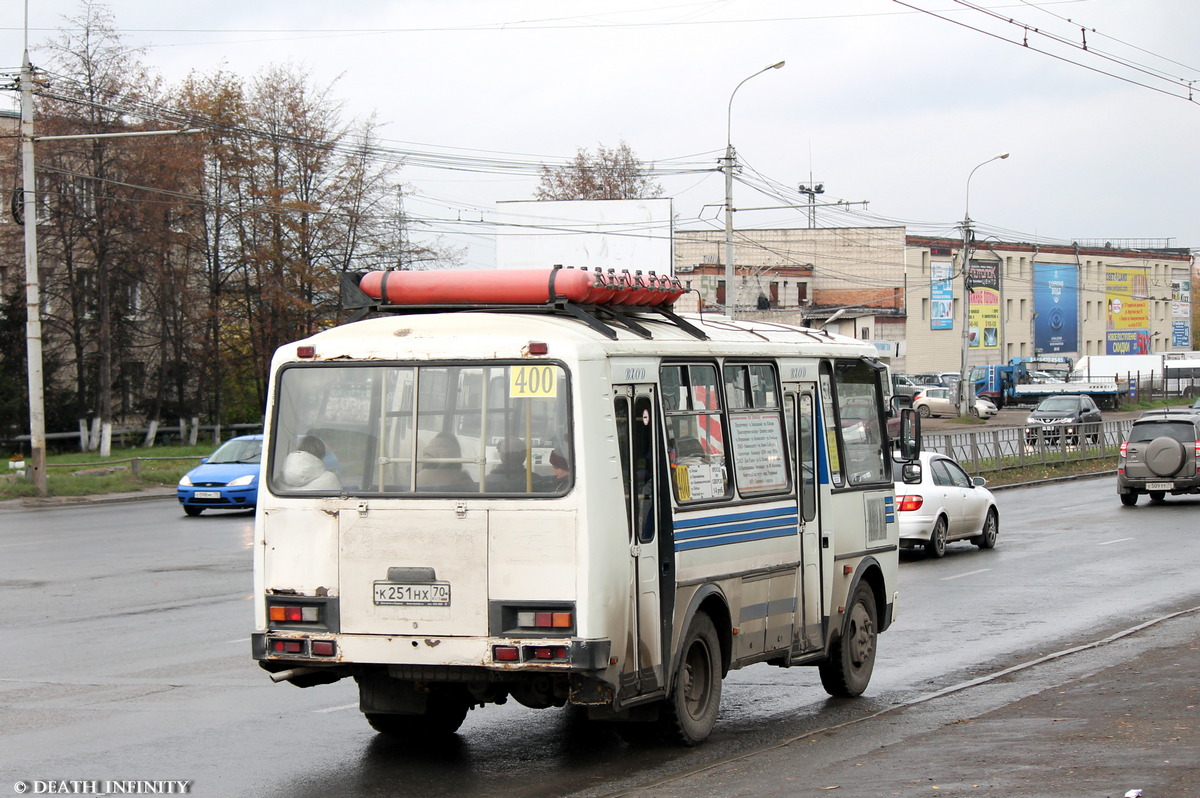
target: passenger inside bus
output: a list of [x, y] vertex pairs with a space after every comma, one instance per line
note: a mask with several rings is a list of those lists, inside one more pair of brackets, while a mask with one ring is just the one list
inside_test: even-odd
[[554, 449], [549, 456], [549, 461], [553, 472], [553, 476], [546, 486], [546, 490], [553, 492], [561, 492], [567, 490], [571, 481], [571, 475], [568, 461], [559, 449]]
[[[500, 462], [489, 474], [485, 482], [486, 491], [490, 493], [503, 493], [526, 492], [531, 488], [526, 468], [526, 445], [524, 439], [510, 436], [500, 441], [497, 446]], [[537, 475], [531, 475], [534, 482], [538, 480]]]
[[461, 446], [456, 436], [448, 432], [441, 432], [429, 441], [423, 452], [421, 467], [417, 474], [417, 491], [464, 492], [474, 491], [477, 487], [476, 483], [466, 472], [461, 461]]
[[327, 450], [325, 444], [319, 437], [312, 435], [305, 435], [300, 440], [295, 450], [285, 458], [280, 476], [282, 483], [294, 489], [321, 491], [340, 490], [341, 484], [336, 474], [326, 466]]

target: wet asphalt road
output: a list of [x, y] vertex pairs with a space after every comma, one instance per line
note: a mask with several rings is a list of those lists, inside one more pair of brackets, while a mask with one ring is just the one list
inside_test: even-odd
[[211, 796], [542, 795], [607, 795], [884, 708], [1045, 653], [1070, 647], [1175, 609], [1200, 603], [1193, 562], [1200, 538], [1195, 520], [1200, 498], [1175, 498], [1160, 506], [1120, 507], [1110, 478], [1000, 491], [1001, 536], [994, 552], [956, 542], [940, 562], [902, 554], [899, 621], [882, 639], [874, 677], [866, 696], [846, 703], [827, 700], [814, 670], [756, 666], [729, 675], [715, 736], [700, 749], [633, 749], [564, 710], [528, 710], [515, 704], [472, 711], [454, 743], [436, 748], [399, 746], [373, 734], [357, 711], [355, 687], [345, 682], [306, 690], [272, 683], [250, 658], [252, 517], [211, 514], [188, 520], [172, 501], [0, 513], [0, 601], [5, 606], [0, 676], [0, 795], [11, 794], [17, 780], [90, 779], [189, 780], [191, 794]]

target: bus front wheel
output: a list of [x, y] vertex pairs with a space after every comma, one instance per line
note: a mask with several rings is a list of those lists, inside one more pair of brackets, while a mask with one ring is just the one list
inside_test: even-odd
[[707, 614], [698, 612], [689, 627], [676, 677], [667, 705], [664, 719], [667, 735], [683, 745], [694, 746], [706, 740], [714, 727], [719, 707], [722, 689], [722, 661], [720, 645], [715, 627]]
[[823, 687], [832, 697], [854, 697], [864, 692], [870, 680], [876, 655], [878, 627], [876, 607], [872, 591], [866, 583], [860, 582], [855, 590], [847, 611], [847, 620], [842, 634], [832, 645], [829, 658], [818, 666]]

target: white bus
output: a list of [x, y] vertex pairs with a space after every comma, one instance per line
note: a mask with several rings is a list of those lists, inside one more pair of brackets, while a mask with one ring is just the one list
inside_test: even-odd
[[[680, 318], [668, 307], [573, 303], [550, 292], [549, 300], [487, 308], [465, 293], [472, 309], [390, 306], [371, 318], [327, 330], [279, 350], [272, 364], [264, 466], [256, 516], [254, 656], [275, 679], [304, 687], [354, 677], [362, 711], [375, 730], [397, 736], [454, 733], [470, 709], [512, 698], [529, 708], [584, 706], [590, 718], [612, 721], [629, 740], [660, 735], [691, 746], [711, 734], [726, 672], [749, 665], [816, 666], [829, 694], [852, 697], [865, 691], [875, 663], [877, 636], [895, 620], [898, 545], [892, 454], [886, 430], [885, 371], [871, 344], [804, 328], [714, 316]], [[449, 303], [472, 273], [442, 274], [435, 302]], [[904, 410], [903, 454], [911, 461], [920, 445], [916, 417]]]

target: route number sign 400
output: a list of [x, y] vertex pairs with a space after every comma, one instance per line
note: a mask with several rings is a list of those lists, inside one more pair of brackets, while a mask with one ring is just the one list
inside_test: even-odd
[[518, 398], [536, 397], [541, 398], [551, 398], [557, 395], [557, 367], [546, 364], [536, 365], [518, 365], [510, 368], [510, 376], [509, 393], [511, 397]]

